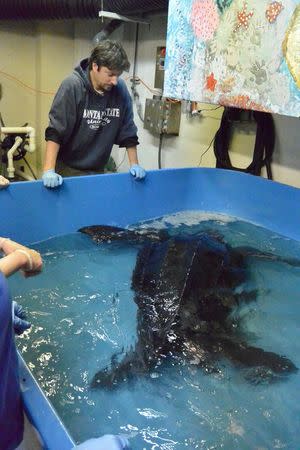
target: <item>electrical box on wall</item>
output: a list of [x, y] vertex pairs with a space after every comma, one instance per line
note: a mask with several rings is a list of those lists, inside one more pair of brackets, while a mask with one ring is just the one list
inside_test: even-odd
[[159, 134], [168, 134], [177, 135], [179, 134], [181, 114], [181, 102], [171, 101], [165, 98], [160, 99], [146, 99], [146, 103], [144, 119], [144, 128], [154, 133]]
[[[146, 99], [144, 119], [144, 128], [155, 134], [160, 134], [179, 135], [181, 112], [181, 102], [161, 97], [157, 95], [152, 99]], [[166, 47], [162, 46], [156, 48], [156, 59], [155, 76], [154, 87], [158, 90], [163, 91], [165, 65]]]
[[163, 90], [164, 79], [165, 61], [166, 51], [166, 47], [157, 47], [156, 56], [156, 62], [155, 77], [154, 86], [155, 88]]

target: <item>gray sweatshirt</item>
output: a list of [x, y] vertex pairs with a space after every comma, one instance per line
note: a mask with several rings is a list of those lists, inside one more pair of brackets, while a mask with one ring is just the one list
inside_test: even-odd
[[133, 120], [132, 101], [124, 81], [119, 80], [117, 85], [103, 95], [96, 92], [93, 87], [89, 78], [88, 59], [84, 59], [74, 70], [73, 73], [62, 82], [55, 96], [49, 114], [49, 125], [44, 133], [46, 141], [51, 140], [61, 145], [57, 158], [72, 168], [84, 170], [101, 170], [107, 162], [114, 144], [127, 148], [138, 144], [137, 129]]

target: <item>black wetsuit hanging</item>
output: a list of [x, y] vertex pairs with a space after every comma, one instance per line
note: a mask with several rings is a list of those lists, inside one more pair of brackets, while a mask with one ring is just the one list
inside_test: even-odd
[[247, 111], [254, 119], [257, 124], [257, 130], [252, 162], [246, 169], [234, 167], [232, 164], [229, 155], [229, 146], [231, 135], [231, 133], [234, 123], [244, 110], [226, 107], [223, 113], [220, 127], [215, 136], [214, 145], [214, 151], [216, 158], [216, 167], [225, 169], [236, 170], [260, 176], [262, 167], [266, 166], [268, 179], [272, 179], [271, 164], [275, 141], [275, 131], [273, 119], [270, 113], [255, 111]]

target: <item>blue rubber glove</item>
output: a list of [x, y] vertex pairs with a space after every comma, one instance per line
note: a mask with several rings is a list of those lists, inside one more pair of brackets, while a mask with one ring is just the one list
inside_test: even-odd
[[145, 169], [140, 166], [141, 165], [135, 164], [131, 166], [130, 171], [131, 174], [135, 179], [140, 180], [146, 177], [146, 173]]
[[116, 435], [105, 435], [102, 437], [88, 440], [77, 446], [71, 450], [131, 450], [128, 440], [124, 436]]
[[30, 323], [24, 319], [26, 319], [26, 314], [23, 309], [22, 306], [17, 303], [17, 302], [13, 301], [12, 304], [12, 319], [14, 330], [17, 335], [21, 335], [23, 332], [31, 327], [31, 323]]
[[55, 169], [49, 169], [43, 173], [42, 179], [45, 187], [54, 188], [61, 185], [63, 183], [63, 179], [61, 175], [57, 174], [54, 170]]

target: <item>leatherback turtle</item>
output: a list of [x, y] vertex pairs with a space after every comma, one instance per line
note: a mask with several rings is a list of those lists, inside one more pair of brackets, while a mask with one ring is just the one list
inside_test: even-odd
[[269, 253], [263, 253], [253, 248], [245, 247], [234, 248], [224, 242], [223, 238], [214, 233], [204, 232], [194, 235], [185, 235], [171, 236], [168, 232], [149, 229], [130, 230], [114, 227], [97, 225], [81, 228], [79, 231], [88, 235], [97, 243], [116, 241], [126, 241], [129, 245], [140, 245], [135, 266], [132, 276], [132, 287], [137, 308], [137, 339], [135, 348], [128, 350], [121, 362], [114, 354], [110, 366], [97, 371], [91, 383], [93, 387], [103, 386], [111, 388], [121, 382], [149, 372], [167, 357], [181, 357], [186, 361], [204, 368], [206, 372], [217, 371], [217, 361], [224, 358], [228, 359], [237, 367], [245, 368], [246, 378], [253, 382], [274, 381], [297, 370], [296, 366], [287, 357], [249, 345], [238, 327], [234, 326], [232, 313], [241, 302], [248, 302], [256, 299], [257, 294], [255, 290], [248, 292], [241, 288], [247, 280], [247, 259], [249, 255], [283, 262], [287, 264], [300, 266], [300, 261], [282, 257]]

